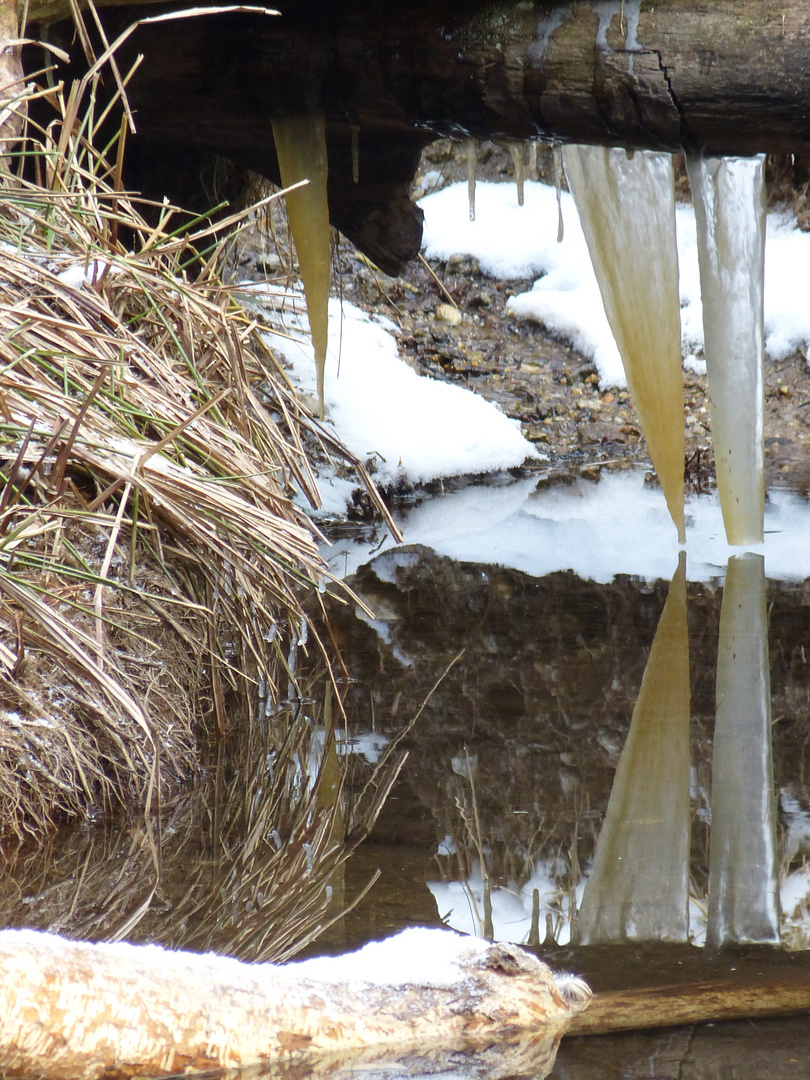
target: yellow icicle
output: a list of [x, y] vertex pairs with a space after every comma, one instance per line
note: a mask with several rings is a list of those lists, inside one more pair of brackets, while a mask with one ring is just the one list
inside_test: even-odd
[[286, 195], [290, 226], [303, 282], [317, 373], [317, 388], [320, 418], [324, 417], [324, 377], [328, 330], [328, 305], [330, 281], [330, 231], [327, 192], [327, 158], [324, 117], [320, 116], [292, 116], [273, 119], [273, 130], [282, 183], [285, 188], [306, 179], [310, 182]]
[[650, 455], [681, 543], [685, 542], [684, 497], [684, 465], [685, 449], [677, 250], [675, 228], [673, 167], [670, 154], [638, 152], [629, 160], [625, 151], [589, 146], [567, 146], [564, 150], [565, 172], [578, 210], [611, 329], [616, 340]]

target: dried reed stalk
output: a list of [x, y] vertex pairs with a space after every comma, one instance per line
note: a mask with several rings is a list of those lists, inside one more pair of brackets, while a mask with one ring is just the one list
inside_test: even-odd
[[57, 111], [47, 130], [26, 129], [17, 176], [6, 175], [0, 211], [0, 702], [0, 832], [39, 835], [58, 820], [119, 804], [148, 806], [200, 769], [199, 733], [206, 728], [222, 736], [238, 722], [259, 723], [258, 686], [277, 700], [276, 661], [295, 685], [287, 664], [289, 642], [301, 635], [303, 595], [328, 583], [316, 528], [291, 498], [296, 489], [317, 506], [317, 488], [305, 446], [321, 430], [298, 400], [255, 325], [217, 276], [218, 247], [194, 264], [195, 278], [183, 266], [218, 230], [205, 219], [175, 235], [176, 207], [162, 206], [155, 226], [135, 198], [121, 189], [121, 152], [115, 139], [104, 157], [93, 148], [108, 109], [96, 109], [96, 72], [65, 95], [63, 88], [29, 93], [49, 96]]

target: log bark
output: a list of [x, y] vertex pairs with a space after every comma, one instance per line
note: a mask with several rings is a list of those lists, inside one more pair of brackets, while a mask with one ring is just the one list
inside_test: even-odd
[[306, 975], [306, 965], [251, 965], [224, 958], [163, 950], [159, 947], [79, 943], [32, 931], [1, 931], [0, 936], [0, 1072], [3, 1076], [35, 1074], [44, 1080], [82, 1080], [105, 1076], [164, 1075], [190, 1068], [232, 1068], [275, 1062], [305, 1061], [316, 1074], [332, 1072], [338, 1063], [359, 1063], [415, 1054], [426, 1068], [445, 1066], [452, 1056], [468, 1050], [485, 1051], [491, 1077], [548, 1071], [566, 1024], [591, 996], [583, 984], [557, 983], [547, 966], [516, 947], [492, 945], [432, 930], [431, 946], [446, 951], [449, 936], [454, 954], [452, 978], [425, 976], [399, 985], [383, 985], [360, 978], [339, 982], [341, 957], [319, 967], [315, 977]]
[[679, 944], [626, 942], [622, 944], [540, 948], [537, 952], [548, 964], [580, 973], [594, 992], [587, 1011], [571, 1019], [566, 1035], [590, 1035], [736, 1019], [774, 1017], [810, 1013], [810, 951], [790, 952], [771, 946], [736, 946], [715, 950]]
[[791, 978], [778, 980], [749, 977], [741, 980], [726, 979], [650, 988], [639, 988], [595, 994], [587, 1013], [574, 1018], [567, 1031], [569, 1035], [593, 1035], [730, 1020], [796, 1015], [810, 1012], [810, 985], [805, 981]]
[[[478, 5], [447, 2], [382, 7], [371, 0], [349, 0], [312, 7], [295, 0], [278, 0], [279, 18], [239, 12], [141, 27], [127, 46], [147, 56], [131, 90], [156, 127], [161, 116], [172, 133], [188, 120], [198, 132], [212, 120], [205, 110], [195, 118], [188, 104], [193, 98], [214, 108], [214, 133], [221, 136], [224, 112], [241, 130], [252, 126], [260, 144], [268, 139], [267, 113], [319, 109], [331, 123], [367, 131], [393, 130], [510, 138], [544, 138], [675, 151], [685, 146], [726, 154], [810, 150], [810, 12], [804, 0], [619, 0], [595, 5], [589, 0]], [[105, 12], [106, 25], [116, 31], [149, 14], [151, 7], [133, 4]], [[30, 19], [52, 19], [69, 15], [68, 0], [31, 0]], [[180, 96], [160, 101], [160, 88], [180, 87]]]

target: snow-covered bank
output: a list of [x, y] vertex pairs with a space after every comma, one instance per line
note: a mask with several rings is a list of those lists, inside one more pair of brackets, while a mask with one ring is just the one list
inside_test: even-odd
[[[570, 341], [578, 351], [596, 363], [602, 386], [625, 386], [626, 381], [616, 345], [609, 328], [574, 202], [569, 193], [562, 193], [562, 210], [565, 228], [562, 243], [557, 244], [558, 216], [555, 189], [541, 183], [526, 182], [523, 207], [519, 206], [513, 184], [478, 183], [476, 190], [476, 219], [469, 221], [466, 184], [455, 184], [420, 200], [425, 216], [423, 249], [429, 258], [441, 259], [460, 253], [476, 258], [484, 272], [496, 278], [536, 278], [533, 289], [509, 299], [508, 307], [515, 315], [542, 323], [548, 330]], [[810, 307], [805, 296], [810, 275], [810, 234], [799, 231], [793, 218], [783, 213], [768, 214], [765, 273], [765, 330], [767, 355], [779, 359], [796, 350], [810, 351]], [[678, 205], [676, 213], [680, 283], [682, 341], [685, 364], [700, 371], [704, 363], [695, 355], [703, 349], [703, 326], [694, 211], [690, 205]]]
[[[371, 317], [350, 303], [332, 299], [329, 308], [330, 321], [325, 386], [327, 417], [343, 443], [361, 459], [374, 461], [376, 481], [384, 487], [402, 481], [415, 485], [441, 477], [491, 472], [520, 465], [526, 460], [542, 456], [522, 435], [518, 423], [508, 418], [499, 408], [466, 389], [420, 376], [399, 357], [393, 324], [383, 317]], [[315, 393], [315, 373], [312, 347], [307, 335], [305, 312], [300, 296], [288, 293], [288, 304], [279, 310], [278, 318], [289, 335], [267, 334], [268, 343], [292, 365], [292, 376], [305, 393]], [[327, 511], [344, 513], [350, 484], [324, 478], [322, 490]]]
[[[369, 316], [348, 302], [330, 301], [330, 328], [326, 375], [327, 420], [351, 452], [369, 463], [381, 486], [416, 485], [444, 477], [498, 472], [543, 457], [499, 407], [460, 387], [417, 375], [399, 355], [394, 324], [381, 316]], [[424, 198], [426, 254], [439, 259], [466, 253], [476, 257], [485, 272], [502, 278], [537, 277], [533, 290], [508, 300], [513, 314], [542, 320], [551, 331], [569, 340], [598, 366], [603, 384], [624, 385], [624, 373], [605, 314], [572, 198], [563, 192], [564, 240], [557, 244], [557, 209], [554, 189], [532, 181], [525, 185], [525, 206], [518, 207], [514, 184], [478, 184], [475, 222], [469, 220], [466, 185], [457, 184]], [[810, 234], [801, 233], [786, 214], [770, 214], [766, 246], [765, 321], [767, 351], [771, 357], [782, 357], [797, 349], [810, 349], [810, 304], [806, 303], [805, 284], [810, 278]], [[683, 354], [685, 366], [700, 370], [703, 333], [694, 215], [691, 205], [677, 208]], [[268, 342], [292, 364], [292, 377], [305, 393], [314, 394], [315, 374], [301, 295], [273, 292], [280, 333], [268, 334]], [[320, 482], [326, 516], [342, 516], [351, 499], [353, 483], [325, 473]], [[660, 503], [665, 530], [670, 530], [660, 493], [653, 492], [643, 518]], [[615, 509], [604, 505], [600, 508], [611, 518]], [[690, 553], [697, 539], [691, 530]], [[625, 528], [617, 516], [616, 529]], [[623, 545], [619, 535], [611, 543]]]

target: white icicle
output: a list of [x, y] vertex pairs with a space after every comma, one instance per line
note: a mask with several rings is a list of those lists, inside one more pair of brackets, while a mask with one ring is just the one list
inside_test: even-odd
[[563, 163], [562, 148], [560, 144], [555, 143], [552, 148], [552, 155], [555, 179], [555, 187], [558, 216], [558, 222], [557, 243], [561, 244], [564, 238], [564, 223], [562, 209], [562, 191]]
[[514, 170], [517, 189], [518, 205], [523, 207], [524, 203], [524, 168], [523, 143], [510, 143], [509, 148], [513, 163]]
[[528, 153], [529, 157], [528, 168], [528, 176], [530, 180], [535, 181], [539, 180], [538, 167], [538, 144], [533, 140], [528, 143]]
[[475, 140], [469, 137], [465, 142], [467, 165], [469, 216], [470, 221], [475, 221], [475, 200], [476, 182], [477, 152]]
[[710, 394], [711, 420], [719, 497], [729, 544], [762, 543], [764, 506], [763, 426], [764, 256], [765, 237], [764, 156], [752, 158], [692, 158], [687, 163], [696, 217], [706, 360]]

